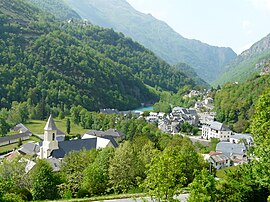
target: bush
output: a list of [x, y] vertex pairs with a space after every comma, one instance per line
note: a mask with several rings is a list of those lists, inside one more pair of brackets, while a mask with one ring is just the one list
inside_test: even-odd
[[85, 189], [80, 189], [77, 193], [77, 198], [82, 198], [91, 196], [90, 195], [90, 193]]
[[17, 193], [23, 200], [27, 201], [31, 201], [33, 198], [31, 193], [28, 189], [24, 188], [20, 189], [17, 191]]

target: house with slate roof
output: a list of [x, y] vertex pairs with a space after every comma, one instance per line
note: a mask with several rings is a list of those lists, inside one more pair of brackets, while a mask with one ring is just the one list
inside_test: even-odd
[[243, 144], [236, 144], [228, 142], [219, 142], [216, 147], [216, 151], [219, 152], [221, 152], [228, 157], [235, 163], [233, 164], [240, 164], [244, 163], [248, 161], [247, 154], [247, 149], [245, 145]]
[[210, 164], [218, 170], [219, 169], [220, 169], [232, 166], [230, 164], [230, 158], [222, 153], [223, 152], [215, 152], [213, 151], [209, 153], [209, 158], [208, 160]]
[[202, 127], [202, 135], [201, 137], [208, 140], [212, 138], [216, 138], [220, 140], [221, 141], [229, 141], [232, 134], [232, 131], [222, 123], [214, 121], [212, 122], [207, 123], [209, 124], [204, 124]]

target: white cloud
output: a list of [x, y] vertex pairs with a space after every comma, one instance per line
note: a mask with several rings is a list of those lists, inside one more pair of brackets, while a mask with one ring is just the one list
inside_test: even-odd
[[262, 10], [270, 11], [270, 0], [249, 0], [253, 5], [254, 6]]
[[250, 21], [246, 20], [243, 20], [242, 23], [242, 28], [244, 29], [248, 29], [250, 26]]

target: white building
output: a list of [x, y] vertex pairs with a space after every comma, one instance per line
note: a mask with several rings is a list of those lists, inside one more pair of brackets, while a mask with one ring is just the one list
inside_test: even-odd
[[202, 138], [208, 140], [212, 138], [217, 138], [221, 141], [229, 141], [232, 133], [233, 132], [229, 129], [223, 124], [219, 122], [213, 121], [215, 122], [209, 122], [209, 123], [202, 126]]

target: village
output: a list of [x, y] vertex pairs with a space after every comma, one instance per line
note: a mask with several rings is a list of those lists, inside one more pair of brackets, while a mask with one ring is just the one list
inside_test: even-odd
[[[213, 99], [207, 96], [206, 92], [202, 101], [196, 101], [194, 108], [173, 107], [171, 112], [167, 114], [163, 112], [151, 112], [146, 113], [135, 111], [129, 111], [121, 112], [116, 109], [101, 109], [99, 113], [112, 114], [121, 114], [126, 115], [131, 113], [138, 118], [144, 118], [148, 123], [156, 124], [161, 131], [173, 135], [179, 134], [189, 137], [194, 143], [198, 142], [208, 146], [212, 138], [216, 138], [218, 142], [214, 151], [206, 154], [202, 154], [205, 160], [209, 162], [210, 166], [218, 170], [228, 167], [246, 163], [250, 161], [248, 154], [249, 149], [253, 146], [253, 137], [249, 134], [239, 134], [232, 131], [222, 123], [215, 121], [215, 112], [213, 112]], [[54, 171], [59, 171], [61, 166], [61, 160], [67, 154], [72, 151], [79, 151], [83, 149], [89, 150], [94, 149], [101, 149], [107, 147], [118, 147], [118, 144], [125, 140], [125, 134], [117, 130], [112, 128], [106, 131], [90, 130], [78, 138], [71, 140], [65, 140], [65, 134], [57, 128], [52, 116], [50, 116], [44, 128], [44, 133], [37, 136], [43, 141], [37, 142], [27, 142], [11, 152], [1, 156], [1, 160], [5, 158], [10, 160], [19, 155], [25, 156], [24, 160], [27, 162], [25, 170], [27, 174], [35, 165], [35, 162], [26, 157], [36, 157], [48, 161], [52, 166]], [[0, 146], [12, 144], [20, 141], [27, 140], [34, 134], [21, 123], [12, 128], [19, 133], [17, 134], [0, 138]], [[181, 132], [181, 126], [186, 123], [191, 127], [198, 128], [195, 134], [190, 131], [186, 133]], [[200, 92], [193, 90], [185, 97], [190, 97], [200, 95]]]

